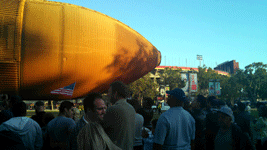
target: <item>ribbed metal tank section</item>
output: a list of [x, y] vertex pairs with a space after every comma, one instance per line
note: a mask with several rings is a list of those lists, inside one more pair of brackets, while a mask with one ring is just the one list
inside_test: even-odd
[[18, 89], [18, 75], [17, 77], [18, 68], [17, 63], [0, 63], [0, 89], [1, 93], [12, 94], [17, 94], [17, 90], [14, 89]]
[[12, 92], [18, 91], [19, 85], [19, 68], [20, 58], [21, 36], [20, 32], [17, 31], [22, 29], [20, 28], [22, 27], [18, 26], [22, 17], [20, 11], [20, 4], [24, 1], [14, 0], [1, 0], [0, 3], [0, 93], [10, 93], [10, 91], [14, 91]]
[[[42, 100], [47, 99], [60, 100], [83, 97], [92, 92], [102, 92], [107, 91], [111, 82], [119, 80], [128, 84], [138, 79], [154, 69], [160, 63], [161, 55], [159, 51], [146, 39], [140, 34], [128, 26], [117, 20], [99, 12], [90, 9], [75, 5], [51, 1], [41, 0], [0, 0], [0, 93], [17, 93], [25, 100]], [[50, 92], [69, 85], [76, 82], [74, 91], [72, 96]]]

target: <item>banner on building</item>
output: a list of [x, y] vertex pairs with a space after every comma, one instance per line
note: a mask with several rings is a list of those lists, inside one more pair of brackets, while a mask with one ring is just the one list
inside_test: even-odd
[[211, 81], [209, 83], [209, 95], [214, 95], [215, 91], [214, 83], [215, 82]]
[[215, 94], [217, 95], [221, 95], [220, 84], [220, 82], [215, 82]]
[[188, 74], [186, 73], [181, 73], [181, 80], [185, 82], [185, 86], [182, 88], [181, 88], [184, 92], [188, 92], [189, 90], [189, 83]]
[[198, 86], [197, 78], [197, 74], [196, 73], [192, 73], [188, 76], [190, 76], [190, 90], [189, 88], [190, 92], [197, 92]]

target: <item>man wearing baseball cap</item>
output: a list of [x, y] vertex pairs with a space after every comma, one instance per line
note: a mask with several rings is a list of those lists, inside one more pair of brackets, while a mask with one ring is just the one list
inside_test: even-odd
[[234, 118], [233, 111], [227, 106], [222, 106], [218, 111], [218, 122], [220, 127], [216, 134], [216, 136], [208, 135], [206, 136], [215, 137], [215, 139], [208, 139], [206, 146], [206, 149], [213, 150], [225, 150], [223, 149], [232, 150], [237, 150], [242, 149], [247, 150], [251, 150], [255, 149], [250, 140], [248, 136], [249, 135], [244, 134], [240, 128], [240, 127], [235, 124], [234, 123]]
[[184, 91], [178, 88], [175, 88], [175, 89], [171, 91], [167, 91], [167, 94], [169, 94], [167, 103], [169, 104], [170, 108], [170, 109], [163, 113], [159, 118], [156, 127], [154, 137], [154, 143], [153, 148], [156, 149], [169, 149], [176, 150], [180, 149], [187, 150], [194, 149], [195, 129], [195, 121], [194, 119], [189, 112], [183, 109], [184, 101], [185, 103], [186, 99]]

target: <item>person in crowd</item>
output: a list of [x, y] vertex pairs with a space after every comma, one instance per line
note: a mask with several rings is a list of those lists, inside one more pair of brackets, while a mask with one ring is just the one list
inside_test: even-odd
[[159, 102], [157, 106], [158, 112], [159, 116], [161, 113], [162, 104], [160, 103]]
[[227, 106], [225, 101], [223, 100], [219, 100], [218, 103], [218, 109], [220, 109], [222, 107]]
[[4, 122], [12, 118], [13, 117], [12, 108], [16, 103], [21, 102], [22, 102], [22, 100], [20, 96], [16, 95], [12, 95], [10, 96], [11, 97], [7, 96], [7, 100], [5, 101], [7, 106], [6, 105], [6, 109], [1, 111], [2, 115], [2, 117], [3, 117], [1, 121]]
[[53, 114], [49, 112], [48, 112], [44, 114], [43, 119], [42, 121], [44, 125], [41, 129], [42, 129], [43, 137], [43, 142], [44, 140], [43, 145], [43, 146], [42, 150], [49, 150], [50, 148], [50, 141], [48, 141], [49, 139], [47, 137], [47, 124], [52, 120], [55, 118]]
[[250, 102], [246, 104], [246, 106], [245, 111], [247, 111], [250, 115], [251, 113], [251, 111]]
[[0, 113], [0, 126], [3, 122], [7, 121], [5, 117], [1, 111]]
[[102, 98], [101, 94], [97, 93], [90, 93], [92, 94], [88, 94], [83, 101], [84, 109], [85, 113], [83, 117], [80, 119], [78, 121], [71, 135], [71, 139], [72, 139], [70, 143], [71, 147], [72, 150], [77, 150], [78, 146], [77, 145], [77, 137], [81, 129], [88, 124], [90, 124], [93, 122], [99, 122], [104, 119], [103, 118], [106, 113], [107, 106], [106, 106], [105, 102]]
[[234, 105], [232, 109], [235, 119], [236, 118], [239, 112], [238, 108], [238, 104], [234, 104]]
[[251, 125], [251, 119], [250, 115], [246, 110], [245, 112], [246, 104], [240, 102], [238, 105], [238, 109], [239, 113], [235, 119], [236, 124], [239, 126], [244, 133], [248, 134], [251, 139], [252, 139], [252, 133], [250, 123]]
[[265, 140], [266, 142], [267, 134], [267, 107], [262, 105], [259, 110], [258, 113], [259, 111], [259, 118], [257, 119], [255, 124], [253, 124], [253, 127], [255, 131], [256, 145], [256, 149], [258, 150], [262, 150], [267, 148], [267, 147], [263, 147], [263, 144]]
[[205, 134], [206, 126], [205, 124], [206, 120], [206, 116], [207, 112], [206, 111], [207, 103], [206, 98], [202, 95], [198, 95], [196, 99], [192, 103], [192, 111], [193, 109], [192, 116], [194, 117], [195, 121], [196, 132], [195, 137], [195, 146], [196, 148], [201, 150], [202, 149], [204, 150], [205, 148]]
[[0, 111], [5, 110], [6, 109], [8, 104], [7, 105], [8, 101], [7, 103], [8, 97], [8, 95], [6, 94], [0, 94], [0, 103], [1, 101]]
[[242, 130], [235, 124], [234, 123], [234, 116], [232, 110], [227, 106], [222, 106], [218, 111], [218, 122], [220, 127], [215, 136], [211, 136], [211, 137], [215, 137], [213, 139], [211, 138], [205, 139], [207, 140], [206, 149], [209, 150], [254, 150], [254, 148], [247, 134], [243, 134]]
[[53, 114], [54, 113], [47, 112], [49, 113], [46, 113], [44, 114], [42, 122], [43, 122], [44, 126], [42, 128], [43, 134], [44, 136], [47, 131], [46, 128], [47, 130], [47, 124], [52, 120], [55, 118]]
[[26, 105], [24, 102], [18, 102], [13, 105], [12, 106], [12, 113], [14, 117], [5, 122], [1, 125], [0, 126], [0, 131], [11, 131], [19, 135], [19, 136], [23, 142], [26, 149], [31, 150], [41, 150], [41, 149], [43, 145], [42, 131], [38, 123], [32, 119], [27, 117], [26, 116], [27, 112]]
[[231, 100], [226, 100], [226, 105], [230, 108], [231, 108], [232, 110], [233, 106], [230, 101]]
[[192, 107], [191, 102], [189, 98], [186, 98], [186, 102], [185, 100], [183, 108], [191, 114], [192, 114]]
[[135, 133], [135, 117], [136, 113], [134, 109], [130, 104], [126, 102], [126, 98], [128, 97], [128, 90], [126, 85], [120, 81], [116, 81], [111, 84], [109, 89], [108, 91], [108, 95], [112, 104], [107, 110], [106, 115], [105, 115], [103, 120], [102, 125], [105, 130], [107, 134], [113, 142], [115, 144], [124, 150], [131, 150], [133, 149], [133, 145]]
[[142, 137], [143, 135], [143, 140], [144, 150], [153, 150], [154, 136], [156, 126], [158, 119], [155, 119], [151, 121], [152, 125], [152, 127], [151, 132], [148, 128], [144, 128], [143, 130]]
[[91, 122], [93, 123], [88, 124], [82, 128], [77, 137], [78, 149], [79, 150], [122, 150], [122, 149], [115, 145], [108, 136], [103, 129], [101, 125], [96, 122]]
[[73, 119], [77, 124], [77, 122], [80, 118], [79, 119], [80, 115], [80, 112], [78, 108], [73, 108]]
[[154, 143], [153, 148], [157, 150], [158, 149], [183, 149], [187, 150], [194, 149], [195, 129], [195, 120], [188, 111], [184, 110], [183, 108], [183, 104], [185, 101], [185, 95], [184, 91], [178, 88], [175, 88], [175, 89], [171, 91], [166, 91], [169, 95], [167, 103], [169, 104], [170, 108], [170, 109], [165, 112], [159, 117], [155, 131], [154, 138]]
[[267, 149], [267, 139], [265, 137], [265, 140], [263, 142], [262, 149], [265, 150]]
[[154, 103], [152, 99], [148, 97], [145, 97], [143, 101], [143, 108], [142, 108], [138, 110], [136, 110], [138, 113], [144, 117], [144, 127], [146, 127], [150, 129], [151, 131], [151, 121], [153, 118], [154, 113], [153, 112], [152, 107], [153, 103]]
[[0, 97], [0, 104], [1, 102], [0, 107], [0, 125], [4, 122], [8, 120], [6, 118], [5, 115], [1, 112], [7, 109], [7, 94], [1, 94]]
[[217, 98], [213, 96], [209, 96], [211, 97], [208, 97], [208, 103], [209, 107], [207, 111], [208, 112], [206, 116], [206, 122], [205, 120], [206, 124], [205, 122], [206, 129], [205, 138], [206, 144], [205, 144], [207, 148], [207, 141], [209, 141], [209, 139], [215, 139], [216, 134], [220, 127], [218, 121], [218, 109], [217, 109], [219, 105], [218, 106], [219, 100], [215, 99]]
[[41, 128], [44, 127], [43, 119], [44, 115], [46, 112], [44, 111], [45, 105], [44, 107], [44, 102], [40, 101], [37, 101], [34, 106], [35, 112], [36, 114], [31, 117], [31, 118], [37, 122], [40, 126]]
[[70, 135], [72, 131], [75, 126], [75, 121], [71, 118], [73, 118], [73, 103], [68, 101], [64, 101], [60, 104], [59, 111], [59, 115], [48, 123], [47, 128], [47, 140], [50, 141], [49, 144], [51, 149], [62, 149], [66, 150], [70, 149], [69, 143], [71, 139], [70, 140]]
[[208, 114], [209, 113], [213, 112], [213, 110], [217, 108], [217, 103], [215, 106], [214, 103], [216, 101], [216, 97], [214, 96], [209, 96], [207, 99], [207, 110], [206, 108]]
[[[136, 112], [135, 117], [135, 133], [134, 144], [133, 146], [134, 150], [143, 150], [142, 135], [142, 131], [144, 123], [144, 117], [138, 113]], [[132, 100], [127, 100], [127, 102], [133, 106], [135, 110], [136, 111], [141, 107], [137, 99], [130, 99]]]
[[27, 150], [21, 138], [17, 133], [10, 131], [2, 130], [4, 131], [0, 131], [1, 147], [1, 149], [6, 150]]

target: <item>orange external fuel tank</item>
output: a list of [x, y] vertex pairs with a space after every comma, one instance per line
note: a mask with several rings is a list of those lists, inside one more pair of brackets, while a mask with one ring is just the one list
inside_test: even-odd
[[[90, 92], [105, 92], [113, 81], [120, 80], [127, 84], [133, 82], [151, 71], [160, 64], [161, 56], [160, 52], [147, 40], [137, 32], [121, 22], [108, 16], [90, 9], [70, 4], [41, 0], [0, 0], [0, 7], [0, 93], [14, 94], [18, 94], [25, 100], [43, 100], [47, 99], [60, 100], [83, 97]], [[72, 97], [56, 94], [51, 94], [51, 91], [70, 85], [75, 82], [76, 83]]]

